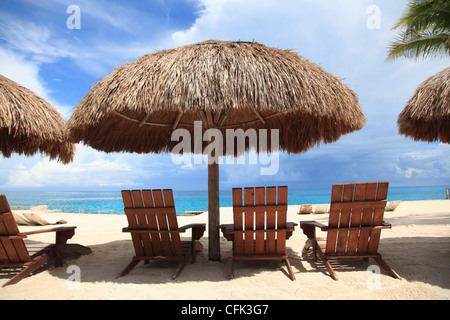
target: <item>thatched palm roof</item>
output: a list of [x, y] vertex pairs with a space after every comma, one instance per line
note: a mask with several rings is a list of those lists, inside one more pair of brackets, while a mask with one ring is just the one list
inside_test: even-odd
[[439, 140], [444, 143], [450, 143], [450, 66], [425, 81], [418, 87], [415, 93], [399, 116], [398, 119], [399, 132], [404, 135], [411, 137], [415, 140], [419, 140], [431, 142]]
[[52, 159], [57, 159], [65, 163], [72, 161], [75, 149], [73, 144], [68, 142], [64, 139], [65, 121], [59, 113], [47, 102], [29, 90], [0, 74], [0, 145], [3, 156], [10, 157], [12, 153], [16, 153], [23, 154], [28, 156], [40, 152], [47, 155]]
[[218, 128], [225, 134], [225, 129], [248, 128], [280, 129], [280, 148], [289, 152], [298, 153], [322, 142], [328, 143], [336, 140], [342, 135], [363, 128], [365, 121], [356, 94], [334, 76], [290, 50], [280, 50], [253, 42], [237, 42], [208, 41], [145, 55], [135, 61], [119, 67], [95, 84], [76, 108], [68, 124], [69, 138], [74, 142], [82, 141], [96, 149], [108, 152], [121, 151], [142, 153], [170, 151], [176, 143], [170, 140], [172, 129], [183, 128], [193, 133], [194, 120], [203, 121], [204, 130], [210, 127]]

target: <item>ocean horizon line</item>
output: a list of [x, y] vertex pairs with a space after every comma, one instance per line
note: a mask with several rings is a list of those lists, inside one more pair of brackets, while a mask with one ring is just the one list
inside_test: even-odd
[[[33, 188], [8, 188], [3, 190], [3, 192], [90, 192], [119, 192], [119, 193], [123, 190], [146, 190], [163, 189], [161, 190], [170, 189], [174, 192], [207, 192], [207, 189], [188, 190], [171, 188], [157, 188], [135, 187], [137, 188], [128, 187], [129, 188], [105, 189], [100, 188], [98, 189], [73, 189]], [[450, 188], [450, 184], [446, 185], [411, 185], [395, 186], [389, 185], [389, 189], [404, 189], [437, 188]], [[328, 187], [307, 188], [289, 187], [289, 191], [320, 191], [331, 190], [332, 184]], [[274, 184], [272, 185], [268, 185], [244, 186], [240, 186], [241, 188], [254, 187], [260, 187], [283, 186], [288, 184]], [[231, 190], [234, 188], [240, 188], [236, 186], [236, 187], [225, 188], [227, 190], [219, 189], [219, 192]], [[2, 192], [0, 189], [0, 195]], [[356, 183], [354, 182], [348, 182], [351, 183]]]
[[[6, 195], [10, 204], [11, 208], [28, 210], [32, 207], [46, 204], [49, 210], [59, 210], [64, 213], [87, 213], [96, 214], [101, 213], [124, 214], [121, 191], [48, 191], [3, 190], [2, 192]], [[388, 193], [387, 201], [398, 201], [433, 200], [446, 199], [446, 187], [442, 186], [421, 186], [419, 187], [390, 187]], [[199, 211], [208, 211], [208, 192], [199, 190], [180, 191], [174, 190], [174, 198], [177, 214], [182, 214], [186, 212]], [[315, 204], [323, 204], [330, 203], [331, 197], [331, 189], [298, 189], [290, 188], [288, 195], [288, 205]], [[219, 190], [220, 200], [220, 207], [232, 207], [232, 189]]]

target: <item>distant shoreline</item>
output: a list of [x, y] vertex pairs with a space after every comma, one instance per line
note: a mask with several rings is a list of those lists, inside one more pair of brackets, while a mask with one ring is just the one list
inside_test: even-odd
[[[123, 204], [120, 191], [102, 191], [96, 192], [82, 191], [78, 192], [58, 191], [2, 191], [7, 197], [10, 204], [11, 208], [26, 210], [39, 205], [47, 205], [49, 210], [59, 210], [64, 213], [114, 214], [123, 215]], [[387, 201], [409, 201], [432, 200], [446, 200], [445, 187], [423, 187], [405, 188], [393, 187], [389, 189], [388, 197]], [[178, 215], [188, 212], [208, 211], [208, 196], [207, 191], [174, 191], [175, 205]], [[288, 200], [288, 205], [312, 204], [310, 205], [325, 204], [330, 202], [331, 194], [331, 190], [301, 190], [289, 189]], [[231, 190], [220, 190], [220, 207], [232, 207]]]

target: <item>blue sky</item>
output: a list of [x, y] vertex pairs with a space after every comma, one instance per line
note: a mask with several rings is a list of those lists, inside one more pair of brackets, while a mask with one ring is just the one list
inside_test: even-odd
[[[438, 143], [421, 143], [399, 135], [396, 122], [399, 114], [420, 83], [449, 65], [449, 58], [420, 61], [402, 59], [385, 63], [387, 45], [398, 33], [390, 29], [406, 8], [407, 0], [155, 0], [80, 0], [0, 0], [0, 72], [46, 99], [68, 120], [74, 108], [94, 83], [117, 67], [134, 60], [147, 53], [211, 39], [228, 40], [252, 40], [274, 47], [293, 50], [337, 76], [358, 94], [367, 122], [362, 130], [342, 137], [338, 142], [322, 145], [299, 155], [280, 154], [278, 174], [270, 176], [260, 175], [261, 165], [223, 164], [220, 168], [220, 189], [228, 189], [239, 186], [284, 185], [297, 189], [330, 189], [332, 183], [387, 180], [394, 186], [442, 186], [450, 184], [450, 146]], [[116, 190], [132, 188], [172, 188], [176, 190], [207, 190], [207, 164], [174, 164], [168, 154], [139, 155], [123, 153], [107, 154], [79, 144], [74, 162], [66, 166], [41, 156], [27, 157], [15, 155], [8, 159], [0, 158], [0, 189], [79, 190]], [[72, 16], [66, 9], [73, 4], [80, 8], [80, 29], [69, 29], [66, 22]]]

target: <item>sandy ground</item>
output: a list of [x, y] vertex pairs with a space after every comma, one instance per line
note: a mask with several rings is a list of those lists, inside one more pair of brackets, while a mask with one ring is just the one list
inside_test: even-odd
[[[278, 300], [312, 299], [450, 299], [450, 200], [401, 202], [394, 212], [386, 212], [385, 221], [392, 224], [392, 228], [382, 231], [379, 251], [387, 263], [401, 276], [401, 280], [392, 278], [383, 270], [377, 275], [368, 271], [376, 263], [372, 260], [341, 260], [333, 264], [339, 280], [333, 281], [320, 261], [313, 261], [308, 254], [301, 254], [306, 237], [298, 226], [293, 235], [287, 242], [288, 253], [297, 281], [290, 281], [285, 265], [276, 261], [237, 262], [236, 278], [230, 281], [232, 243], [221, 237], [221, 262], [208, 261], [208, 247], [207, 230], [201, 241], [204, 249], [199, 253], [195, 264], [188, 263], [179, 278], [172, 280], [177, 264], [169, 263], [152, 263], [145, 265], [141, 262], [127, 277], [115, 278], [129, 262], [134, 254], [130, 234], [121, 232], [127, 224], [125, 215], [99, 215], [85, 214], [39, 213], [43, 218], [67, 220], [67, 225], [77, 226], [76, 234], [68, 243], [77, 243], [90, 247], [93, 251], [90, 255], [65, 260], [64, 267], [56, 268], [51, 264], [15, 285], [0, 288], [0, 299], [177, 299], [188, 300], [273, 299]], [[288, 221], [314, 220], [327, 223], [328, 214], [297, 215], [300, 206], [290, 206], [288, 210]], [[196, 216], [178, 216], [179, 226], [200, 222], [207, 222], [207, 212]], [[40, 234], [28, 237], [31, 241], [50, 243], [54, 240], [54, 234]], [[232, 223], [232, 208], [221, 208], [221, 223]], [[4, 284], [12, 275], [3, 271], [0, 275], [0, 285]], [[47, 227], [20, 226], [20, 230], [24, 232]], [[71, 281], [79, 275], [82, 282]]]

